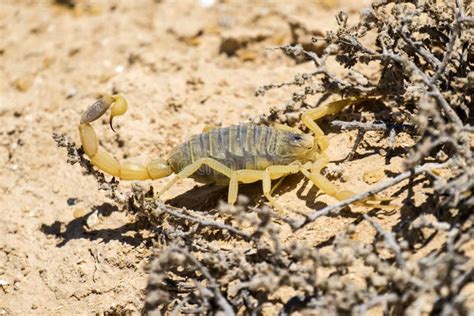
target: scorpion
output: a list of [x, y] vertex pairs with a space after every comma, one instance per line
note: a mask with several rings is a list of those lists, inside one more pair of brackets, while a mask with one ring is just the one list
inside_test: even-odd
[[233, 204], [237, 201], [239, 183], [250, 183], [262, 181], [263, 195], [275, 209], [282, 212], [284, 210], [271, 194], [279, 182], [272, 188], [272, 180], [281, 179], [288, 175], [300, 172], [324, 193], [339, 200], [348, 198], [356, 193], [346, 190], [339, 190], [320, 172], [330, 161], [325, 151], [329, 144], [328, 138], [315, 121], [325, 116], [337, 113], [347, 106], [365, 101], [369, 97], [353, 97], [335, 101], [303, 113], [301, 119], [303, 123], [313, 134], [306, 134], [296, 128], [280, 124], [270, 126], [250, 123], [243, 123], [226, 127], [206, 127], [201, 134], [193, 136], [187, 141], [175, 147], [166, 159], [151, 159], [145, 165], [128, 162], [120, 162], [100, 145], [95, 132], [90, 123], [101, 117], [111, 107], [109, 123], [113, 131], [112, 118], [125, 114], [127, 107], [127, 100], [121, 95], [105, 95], [88, 108], [82, 115], [79, 126], [80, 139], [84, 151], [94, 166], [106, 173], [123, 180], [142, 180], [163, 178], [175, 173], [174, 177], [156, 194], [157, 198], [180, 180], [190, 177], [199, 182], [228, 186], [228, 203]]

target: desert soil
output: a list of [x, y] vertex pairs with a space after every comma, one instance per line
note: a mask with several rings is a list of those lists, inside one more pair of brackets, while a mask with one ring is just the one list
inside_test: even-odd
[[[291, 80], [295, 74], [313, 69], [312, 63], [298, 63], [270, 47], [293, 42], [289, 22], [298, 22], [308, 30], [298, 40], [310, 43], [311, 34], [318, 35], [336, 27], [335, 13], [346, 9], [351, 19], [356, 19], [360, 11], [369, 1], [219, 1], [215, 3], [204, 1], [77, 1], [74, 9], [48, 1], [0, 1], [0, 282], [0, 314], [65, 314], [74, 312], [97, 313], [120, 311], [139, 312], [143, 305], [147, 275], [146, 268], [152, 257], [152, 236], [98, 189], [96, 181], [78, 166], [67, 164], [65, 150], [57, 147], [51, 133], [64, 133], [78, 144], [77, 125], [82, 112], [104, 93], [121, 93], [129, 100], [129, 112], [115, 121], [117, 135], [110, 131], [105, 118], [94, 125], [104, 147], [121, 159], [144, 161], [149, 157], [165, 157], [172, 147], [201, 131], [207, 125], [227, 125], [246, 121], [267, 113], [271, 107], [283, 105], [292, 96], [289, 88], [275, 90], [262, 97], [255, 97], [255, 90], [261, 85]], [[341, 187], [358, 192], [384, 178], [388, 172], [400, 172], [402, 158], [393, 157], [388, 164], [380, 151], [362, 148], [358, 159], [340, 164], [333, 163], [328, 167], [339, 175], [332, 180]], [[299, 176], [284, 181], [277, 200], [289, 210], [306, 212], [336, 201], [312, 188]], [[169, 190], [164, 199], [188, 208], [213, 207], [225, 193], [214, 197], [203, 194], [185, 194], [198, 185], [190, 179]], [[324, 217], [298, 238], [316, 244], [331, 238], [354, 220], [354, 216]], [[354, 132], [330, 133], [331, 146], [328, 154], [334, 160], [342, 159], [349, 153], [355, 136]], [[396, 212], [378, 219], [389, 230], [401, 214]], [[256, 185], [246, 189], [258, 203], [265, 203], [259, 197], [260, 187]], [[372, 232], [360, 238], [372, 238], [373, 232], [367, 223], [360, 223], [358, 230]], [[411, 145], [410, 139], [402, 135], [396, 140], [400, 146]], [[143, 183], [159, 189], [166, 179]], [[119, 187], [128, 191], [131, 183], [122, 182]], [[367, 212], [363, 207], [352, 207], [352, 212]], [[97, 210], [101, 211], [99, 217], [91, 216]]]

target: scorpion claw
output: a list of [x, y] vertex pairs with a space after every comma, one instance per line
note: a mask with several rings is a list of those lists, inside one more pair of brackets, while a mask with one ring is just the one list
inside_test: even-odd
[[86, 110], [82, 116], [80, 121], [82, 124], [86, 123], [90, 123], [96, 120], [102, 116], [107, 110], [110, 106], [115, 101], [113, 97], [108, 96], [104, 96], [104, 97], [97, 101]]

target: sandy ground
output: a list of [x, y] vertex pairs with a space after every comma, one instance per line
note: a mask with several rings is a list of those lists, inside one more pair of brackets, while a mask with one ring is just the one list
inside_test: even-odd
[[[103, 145], [121, 159], [130, 158], [164, 157], [171, 148], [201, 130], [206, 124], [225, 125], [241, 122], [268, 112], [270, 107], [284, 104], [291, 95], [288, 89], [280, 89], [258, 98], [253, 94], [260, 85], [291, 80], [296, 73], [313, 69], [310, 63], [295, 64], [293, 60], [267, 48], [293, 41], [288, 21], [297, 21], [317, 35], [336, 27], [335, 14], [343, 8], [355, 18], [368, 1], [279, 1], [248, 3], [225, 0], [206, 8], [197, 1], [79, 1], [75, 10], [46, 1], [5, 1], [0, 2], [0, 237], [0, 278], [5, 284], [0, 287], [0, 314], [50, 313], [136, 311], [142, 308], [147, 278], [146, 268], [152, 252], [150, 235], [138, 226], [99, 191], [94, 179], [83, 174], [79, 166], [67, 164], [65, 150], [57, 148], [51, 136], [53, 132], [64, 133], [78, 142], [77, 126], [81, 113], [103, 93], [118, 92], [126, 96], [130, 105], [127, 115], [116, 120], [117, 135], [111, 132], [105, 119], [95, 124]], [[366, 172], [376, 170], [399, 172], [401, 158], [393, 158], [388, 165], [377, 151], [362, 148], [360, 157], [354, 161], [332, 166], [343, 175], [334, 183], [358, 192], [371, 184], [363, 179]], [[278, 200], [287, 208], [307, 211], [335, 201], [311, 188], [300, 176], [287, 180]], [[328, 240], [355, 219], [349, 215], [322, 219], [297, 238], [316, 243]], [[164, 196], [180, 206], [198, 207], [207, 196], [186, 193], [197, 184], [187, 179]], [[354, 133], [331, 134], [330, 157], [335, 160], [343, 158], [351, 149]], [[87, 216], [96, 209], [108, 215], [86, 225]], [[396, 213], [380, 220], [384, 227], [391, 227], [400, 215]], [[158, 188], [167, 180], [158, 180], [152, 184]], [[359, 224], [360, 231], [369, 230], [368, 224]], [[399, 143], [409, 145], [409, 139], [398, 139]], [[245, 190], [258, 192], [258, 185]], [[120, 183], [125, 191], [131, 183]]]

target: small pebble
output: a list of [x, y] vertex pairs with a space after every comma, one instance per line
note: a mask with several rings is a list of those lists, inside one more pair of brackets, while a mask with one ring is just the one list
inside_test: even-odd
[[98, 224], [99, 222], [98, 210], [96, 210], [91, 214], [89, 215], [86, 221], [86, 224], [88, 228], [92, 228]]
[[201, 6], [201, 7], [206, 8], [212, 7], [215, 3], [215, 0], [200, 0], [198, 1]]
[[75, 219], [83, 217], [87, 212], [84, 208], [78, 208], [73, 211], [73, 216]]
[[364, 172], [363, 179], [367, 184], [372, 184], [376, 183], [382, 179], [384, 178], [385, 174], [384, 169], [375, 169], [377, 170], [372, 170], [365, 173]]
[[72, 88], [69, 88], [66, 93], [66, 98], [69, 99], [73, 97], [77, 94], [77, 88], [76, 90], [73, 86]]
[[115, 72], [118, 73], [123, 73], [125, 69], [126, 68], [122, 65], [117, 65], [115, 68]]
[[8, 281], [1, 279], [0, 280], [0, 286], [5, 286], [10, 284]]
[[78, 203], [78, 199], [74, 197], [70, 197], [72, 198], [68, 198], [67, 201], [68, 206], [72, 206]]
[[14, 81], [13, 84], [15, 86], [17, 90], [21, 92], [25, 92], [28, 91], [33, 84], [34, 79], [31, 77], [22, 77], [24, 78], [19, 78]]

